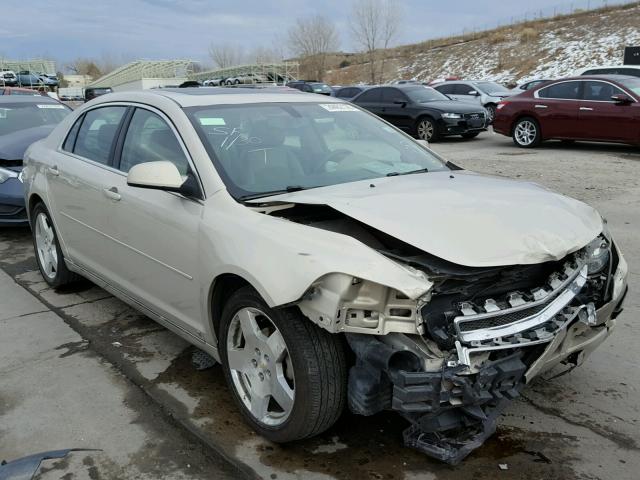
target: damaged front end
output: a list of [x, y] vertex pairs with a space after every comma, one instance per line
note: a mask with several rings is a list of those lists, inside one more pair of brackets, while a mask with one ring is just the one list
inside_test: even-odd
[[348, 396], [350, 409], [356, 414], [371, 415], [387, 409], [395, 410], [412, 423], [404, 433], [405, 444], [450, 464], [457, 464], [495, 432], [497, 418], [509, 402], [518, 396], [525, 384], [556, 365], [563, 364], [569, 369], [580, 364], [612, 332], [626, 292], [626, 262], [609, 236], [603, 234], [585, 247], [558, 261], [535, 265], [483, 268], [461, 267], [419, 252], [385, 251], [386, 255], [423, 274], [434, 284], [428, 292], [415, 300], [386, 287], [339, 274], [327, 276], [314, 285], [299, 305], [305, 315], [332, 332], [344, 332], [357, 360], [349, 373]]
[[464, 266], [434, 255], [332, 208], [320, 205], [291, 204], [279, 206], [272, 214], [294, 222], [352, 237], [400, 265], [419, 288], [398, 290], [367, 279], [367, 268], [362, 270], [362, 278], [342, 273], [329, 273], [316, 280], [296, 304], [307, 318], [332, 333], [344, 333], [355, 356], [355, 363], [349, 371], [348, 402], [352, 412], [363, 415], [373, 415], [383, 410], [395, 410], [412, 424], [404, 433], [405, 444], [450, 464], [457, 464], [495, 432], [497, 417], [534, 377], [558, 365], [564, 365], [566, 371], [580, 364], [612, 332], [626, 293], [627, 264], [606, 229], [586, 245], [576, 237], [574, 247], [552, 250], [548, 242], [543, 245], [533, 236], [521, 240], [530, 243], [528, 260], [540, 258], [540, 250], [552, 251], [547, 261], [501, 266]]

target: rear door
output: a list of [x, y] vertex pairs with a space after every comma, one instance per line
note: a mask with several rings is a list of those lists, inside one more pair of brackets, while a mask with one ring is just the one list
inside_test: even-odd
[[632, 142], [637, 140], [637, 131], [631, 128], [633, 113], [631, 104], [618, 104], [611, 100], [611, 96], [620, 94], [629, 95], [615, 85], [605, 81], [595, 80], [583, 81], [583, 98], [579, 106], [579, 119], [581, 127], [577, 138], [595, 140]]
[[355, 99], [354, 103], [364, 108], [377, 115], [382, 116], [383, 112], [382, 95], [382, 88], [374, 88], [367, 90]]
[[69, 258], [107, 280], [113, 281], [113, 224], [112, 209], [114, 201], [110, 187], [121, 174], [113, 168], [113, 155], [115, 140], [127, 112], [127, 106], [104, 106], [87, 111], [73, 126], [62, 147], [62, 152], [56, 155], [46, 173], [48, 180], [52, 213]]
[[541, 124], [542, 135], [545, 139], [554, 138], [565, 138], [572, 139], [579, 138], [581, 127], [579, 123], [578, 113], [582, 94], [583, 81], [562, 81], [543, 88], [535, 92], [533, 100], [533, 112]]
[[198, 273], [199, 228], [203, 205], [202, 200], [186, 198], [178, 193], [133, 187], [127, 184], [126, 175], [135, 164], [156, 161], [169, 161], [175, 164], [181, 174], [196, 173], [183, 142], [169, 119], [160, 111], [147, 107], [135, 109], [129, 123], [123, 130], [117, 149], [119, 175], [110, 187], [120, 196], [112, 215], [116, 226], [114, 235], [117, 240], [117, 254], [114, 259], [118, 282], [132, 296], [173, 324], [197, 337], [202, 338], [203, 327], [199, 321], [202, 317]]
[[381, 89], [382, 91], [382, 106], [380, 116], [397, 127], [407, 131], [413, 127], [413, 122], [411, 118], [409, 106], [410, 102], [408, 98], [403, 92], [396, 88], [392, 87], [386, 87]]

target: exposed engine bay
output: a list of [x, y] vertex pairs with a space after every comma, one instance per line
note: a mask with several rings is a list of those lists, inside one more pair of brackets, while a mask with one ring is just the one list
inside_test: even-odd
[[559, 260], [539, 264], [496, 267], [466, 267], [438, 258], [326, 206], [288, 203], [267, 207], [263, 213], [353, 237], [413, 272], [420, 272], [434, 284], [421, 298], [412, 299], [388, 287], [338, 273], [327, 275], [311, 286], [297, 305], [308, 318], [333, 333], [344, 332], [356, 359], [349, 373], [348, 396], [350, 409], [356, 414], [372, 415], [384, 410], [395, 410], [412, 423], [404, 433], [405, 444], [450, 464], [457, 464], [494, 433], [498, 416], [533, 378], [560, 364], [569, 369], [581, 364], [591, 351], [612, 332], [626, 292], [626, 264], [606, 231], [589, 244]]

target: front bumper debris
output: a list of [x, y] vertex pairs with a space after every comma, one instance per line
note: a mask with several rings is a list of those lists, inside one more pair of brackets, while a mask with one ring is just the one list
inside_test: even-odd
[[615, 325], [612, 313], [621, 309], [621, 297], [596, 310], [593, 305], [563, 306], [559, 312], [544, 323], [538, 323], [529, 330], [521, 331], [516, 339], [505, 339], [505, 345], [498, 345], [505, 355], [495, 360], [482, 362], [475, 369], [460, 361], [443, 362], [441, 368], [436, 371], [421, 371], [418, 359], [372, 336], [348, 334], [347, 339], [358, 360], [349, 375], [349, 407], [355, 414], [372, 415], [384, 409], [395, 410], [412, 423], [403, 435], [406, 445], [454, 466], [460, 462], [495, 432], [497, 418], [510, 402], [518, 396], [526, 383], [539, 374], [560, 363], [579, 365], [610, 334]]

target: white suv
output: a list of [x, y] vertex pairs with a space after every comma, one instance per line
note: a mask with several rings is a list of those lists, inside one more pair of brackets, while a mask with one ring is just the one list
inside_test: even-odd
[[198, 88], [114, 93], [94, 99], [72, 113], [44, 140], [33, 144], [26, 154], [23, 177], [38, 266], [47, 282], [57, 288], [82, 274], [218, 359], [243, 417], [255, 430], [271, 440], [282, 443], [315, 435], [332, 426], [346, 406], [364, 416], [392, 408], [410, 422], [405, 443], [449, 463], [457, 463], [493, 432], [498, 415], [530, 379], [561, 362], [578, 364], [612, 332], [625, 294], [627, 265], [598, 213], [589, 206], [530, 183], [480, 175], [457, 168], [393, 126], [351, 104], [333, 98], [280, 89], [238, 90]]

